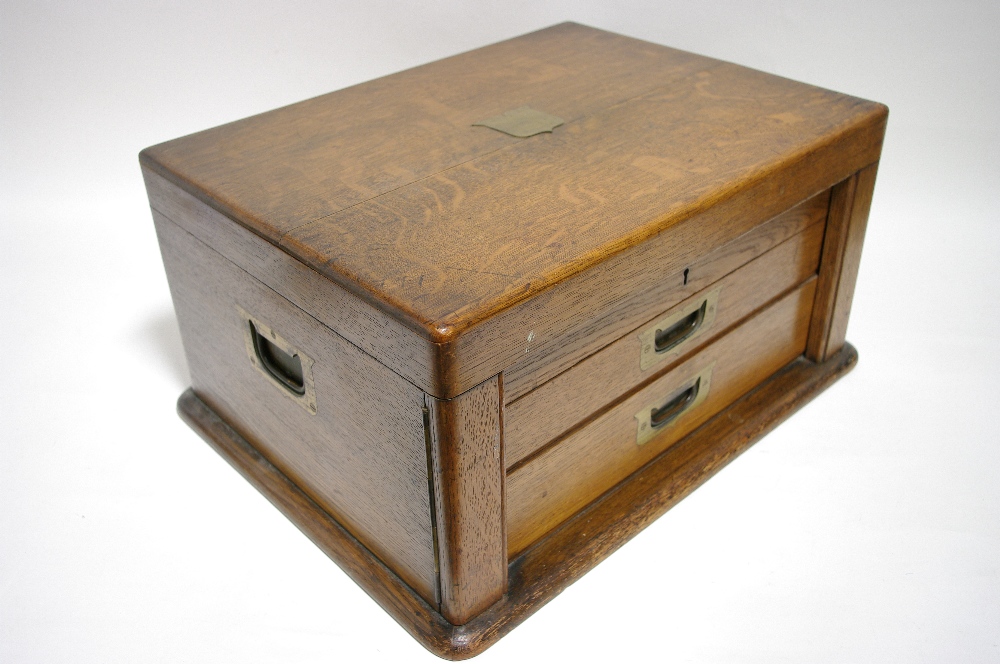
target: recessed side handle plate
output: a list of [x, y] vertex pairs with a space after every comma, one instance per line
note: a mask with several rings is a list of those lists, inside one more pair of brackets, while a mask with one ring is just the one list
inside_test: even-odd
[[706, 399], [709, 394], [714, 363], [712, 363], [660, 401], [647, 405], [635, 415], [637, 426], [636, 444], [642, 446], [661, 432], [667, 430]]
[[707, 294], [692, 299], [675, 309], [667, 316], [649, 325], [640, 332], [640, 368], [646, 370], [669, 358], [676, 357], [690, 346], [691, 342], [709, 329], [715, 321], [719, 296], [721, 289], [715, 289]]
[[241, 307], [237, 306], [242, 324], [246, 350], [251, 363], [257, 370], [279, 388], [282, 393], [290, 397], [306, 410], [314, 415], [317, 411], [312, 369], [314, 363], [311, 358], [288, 342], [270, 326], [248, 313]]

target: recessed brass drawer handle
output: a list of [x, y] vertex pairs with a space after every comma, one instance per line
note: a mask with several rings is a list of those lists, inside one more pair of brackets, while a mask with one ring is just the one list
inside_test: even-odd
[[248, 313], [241, 307], [237, 306], [247, 353], [252, 365], [275, 385], [281, 388], [281, 392], [290, 397], [310, 413], [315, 414], [317, 410], [312, 368], [314, 363], [310, 357], [294, 347], [272, 328]]
[[640, 334], [640, 365], [642, 370], [646, 370], [668, 358], [677, 356], [695, 339], [711, 327], [715, 320], [719, 296], [721, 289], [716, 289], [705, 295], [687, 302], [667, 316], [646, 327]]
[[707, 398], [711, 385], [714, 362], [687, 380], [682, 387], [669, 395], [665, 400], [646, 406], [635, 415], [637, 422], [636, 445], [643, 445], [659, 433], [667, 429], [700, 404]]
[[700, 383], [700, 377], [694, 384], [672, 399], [659, 408], [652, 408], [650, 415], [650, 421], [652, 429], [658, 429], [663, 427], [675, 419], [688, 407], [693, 403], [699, 393]]
[[675, 347], [695, 332], [703, 324], [707, 303], [706, 299], [698, 309], [666, 329], [656, 329], [654, 337], [654, 349], [656, 353], [664, 353]]

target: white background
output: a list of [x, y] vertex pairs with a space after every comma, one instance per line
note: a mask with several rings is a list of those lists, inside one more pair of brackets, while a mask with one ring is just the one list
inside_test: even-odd
[[145, 146], [569, 19], [731, 61], [889, 104], [890, 119], [848, 337], [862, 353], [857, 369], [486, 653], [478, 661], [861, 662], [995, 662], [1000, 660], [1000, 330], [998, 121], [1000, 117], [1000, 11], [996, 2], [637, 2], [252, 2], [0, 2], [0, 603], [0, 662], [277, 662], [436, 661], [175, 416], [174, 401], [187, 385], [187, 372], [135, 155]]

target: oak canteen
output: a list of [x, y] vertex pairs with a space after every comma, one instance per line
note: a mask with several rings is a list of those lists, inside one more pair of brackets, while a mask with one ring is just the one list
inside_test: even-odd
[[574, 24], [566, 23], [148, 148], [139, 156], [193, 385], [179, 400], [180, 415], [425, 647], [446, 658], [461, 659], [483, 651], [853, 366], [858, 355], [844, 340], [887, 116], [885, 106], [720, 61]]

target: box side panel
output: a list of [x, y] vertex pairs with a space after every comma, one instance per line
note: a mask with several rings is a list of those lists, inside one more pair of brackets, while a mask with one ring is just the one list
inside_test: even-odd
[[[436, 606], [436, 568], [423, 421], [423, 392], [377, 362], [154, 210], [153, 214], [196, 394], [270, 461], [431, 604]], [[300, 361], [304, 394], [315, 396], [310, 404], [290, 388], [271, 377], [260, 360], [269, 353], [279, 357], [281, 349]], [[271, 332], [278, 350], [260, 351]], [[265, 336], [265, 342], [253, 336], [256, 330]]]

